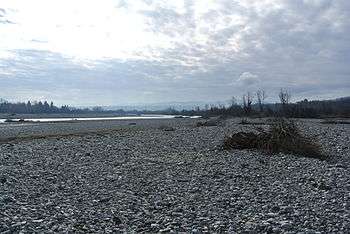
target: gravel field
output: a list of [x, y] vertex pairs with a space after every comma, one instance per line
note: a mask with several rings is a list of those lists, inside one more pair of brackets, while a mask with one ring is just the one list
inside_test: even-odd
[[[319, 120], [299, 120], [298, 124], [307, 135], [320, 142], [324, 150], [332, 158], [330, 162], [284, 154], [269, 156], [257, 151], [240, 150], [224, 151], [218, 147], [229, 133], [252, 129], [251, 125], [238, 125], [239, 119], [225, 120], [219, 126], [205, 127], [195, 127], [197, 120], [191, 119], [165, 120], [101, 121], [66, 123], [8, 124], [0, 126], [1, 139], [0, 150], [0, 233], [75, 233], [96, 232], [115, 233], [122, 232], [131, 233], [136, 232], [153, 233], [157, 232], [212, 233], [350, 233], [350, 148], [350, 125], [319, 124]], [[17, 136], [17, 141], [6, 141]]]
[[[124, 129], [129, 130], [150, 128], [158, 128], [164, 126], [175, 126], [179, 123], [178, 119], [158, 119], [156, 120], [116, 120], [94, 121], [75, 121], [67, 122], [45, 123], [34, 123], [29, 122], [27, 123], [10, 123], [0, 124], [0, 141], [6, 141], [10, 138], [27, 138], [45, 136], [59, 136], [63, 135], [80, 134], [95, 132], [105, 132]], [[181, 126], [193, 126], [193, 124], [196, 120], [189, 119], [183, 118], [185, 119], [181, 119]]]

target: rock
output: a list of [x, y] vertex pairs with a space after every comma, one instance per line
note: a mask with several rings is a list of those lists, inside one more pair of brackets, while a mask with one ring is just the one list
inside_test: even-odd
[[40, 219], [36, 220], [32, 220], [33, 223], [40, 223], [44, 221], [43, 219]]
[[122, 220], [118, 217], [117, 216], [113, 216], [113, 221], [116, 226], [117, 224], [117, 226], [122, 224]]
[[293, 213], [294, 212], [294, 208], [291, 206], [284, 206], [283, 208], [282, 206], [279, 213], [282, 214]]
[[7, 204], [11, 203], [15, 203], [16, 201], [16, 199], [15, 198], [11, 196], [6, 195], [1, 198], [2, 203]]
[[272, 233], [281, 233], [282, 232], [280, 228], [276, 227], [275, 227], [273, 228], [272, 229]]
[[5, 184], [7, 181], [7, 177], [5, 176], [0, 176], [0, 182], [1, 184]]
[[244, 225], [247, 230], [251, 230], [255, 228], [256, 227], [256, 223], [248, 221], [249, 222], [244, 223], [246, 224]]
[[270, 211], [273, 213], [278, 213], [280, 211], [280, 207], [278, 206], [275, 206], [271, 207]]
[[158, 229], [160, 225], [156, 223], [152, 223], [151, 226], [151, 228]]
[[170, 232], [171, 230], [170, 226], [169, 228], [168, 226], [167, 228], [159, 230], [160, 233]]
[[18, 222], [12, 225], [11, 228], [15, 228], [26, 224], [28, 222], [25, 221], [21, 221], [23, 222]]
[[277, 215], [279, 214], [275, 213], [269, 212], [271, 213], [267, 213], [266, 216], [271, 218], [272, 217], [273, 218], [279, 216]]
[[322, 183], [321, 181], [318, 185], [318, 189], [322, 190], [327, 191], [331, 190], [331, 186], [327, 185], [326, 183], [322, 181]]
[[293, 226], [292, 225], [289, 221], [282, 221], [278, 223], [280, 224], [282, 229], [286, 230], [290, 230]]

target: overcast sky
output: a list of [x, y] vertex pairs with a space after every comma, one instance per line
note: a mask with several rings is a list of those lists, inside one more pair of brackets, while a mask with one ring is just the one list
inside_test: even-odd
[[52, 100], [59, 104], [82, 105], [110, 105], [180, 101], [211, 101], [228, 100], [232, 96], [240, 97], [243, 92], [265, 89], [272, 101], [281, 87], [291, 90], [295, 101], [301, 98], [330, 98], [350, 95], [350, 0], [124, 0], [0, 0], [0, 97], [11, 101], [38, 100]]

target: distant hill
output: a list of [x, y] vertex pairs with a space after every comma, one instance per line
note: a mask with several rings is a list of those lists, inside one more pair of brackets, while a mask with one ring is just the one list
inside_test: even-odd
[[[150, 111], [158, 111], [165, 110], [170, 108], [178, 111], [185, 110], [193, 110], [197, 108], [204, 109], [207, 105], [207, 107], [214, 106], [224, 106], [228, 107], [231, 101], [227, 100], [225, 101], [212, 101], [204, 102], [206, 101], [188, 102], [163, 102], [159, 103], [137, 104], [116, 105], [108, 106], [100, 106], [105, 110], [112, 110], [110, 111], [117, 110], [132, 111], [134, 110], [141, 111], [145, 110]], [[341, 103], [345, 105], [350, 102], [350, 97], [343, 97], [339, 98], [326, 100], [309, 100], [310, 103], [331, 102]], [[267, 103], [264, 105], [269, 106], [273, 109], [275, 108], [275, 103]], [[301, 103], [304, 101], [299, 101], [295, 103]], [[87, 106], [83, 106], [85, 107], [92, 108]], [[253, 106], [257, 106], [254, 103]], [[79, 108], [83, 108], [80, 105]]]
[[140, 111], [144, 110], [153, 111], [165, 110], [166, 109], [171, 108], [178, 111], [183, 110], [192, 110], [198, 107], [202, 109], [207, 105], [209, 106], [212, 105], [218, 106], [219, 105], [226, 105], [229, 103], [224, 101], [218, 102], [206, 102], [202, 101], [204, 102], [169, 102], [157, 103], [139, 104], [119, 105], [107, 106], [103, 106], [101, 107], [105, 110], [118, 110], [122, 109], [125, 111], [137, 110]]

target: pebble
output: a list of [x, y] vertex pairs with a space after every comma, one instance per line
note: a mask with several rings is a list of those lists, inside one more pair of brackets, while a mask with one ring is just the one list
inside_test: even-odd
[[[185, 119], [137, 121], [137, 128], [128, 125], [127, 121], [110, 121], [72, 124], [64, 123], [34, 125], [3, 131], [1, 136], [10, 136], [19, 132], [26, 134], [37, 134], [41, 132], [47, 134], [83, 132], [98, 129], [108, 129], [102, 134], [91, 133], [86, 135], [36, 139], [13, 143], [11, 147], [0, 143], [0, 233], [33, 233], [70, 233], [81, 232], [132, 233], [137, 232], [152, 233], [156, 232], [175, 233], [240, 233], [244, 232], [257, 233], [269, 232], [274, 233], [350, 233], [350, 227], [342, 224], [348, 218], [344, 212], [349, 205], [348, 197], [350, 150], [346, 145], [350, 129], [345, 125], [333, 125], [330, 129], [311, 120], [302, 120], [303, 131], [309, 134], [315, 135], [327, 152], [336, 157], [336, 164], [287, 154], [267, 155], [254, 150], [240, 150], [224, 151], [219, 147], [226, 134], [238, 131], [243, 127], [235, 124], [234, 120], [225, 120], [225, 124], [208, 127], [195, 127], [197, 120]], [[343, 149], [340, 153], [330, 145], [329, 139], [337, 135], [334, 143]], [[159, 129], [166, 126], [177, 130], [170, 132], [165, 132]], [[249, 130], [252, 126], [243, 126]], [[120, 126], [126, 129], [120, 131]]]

